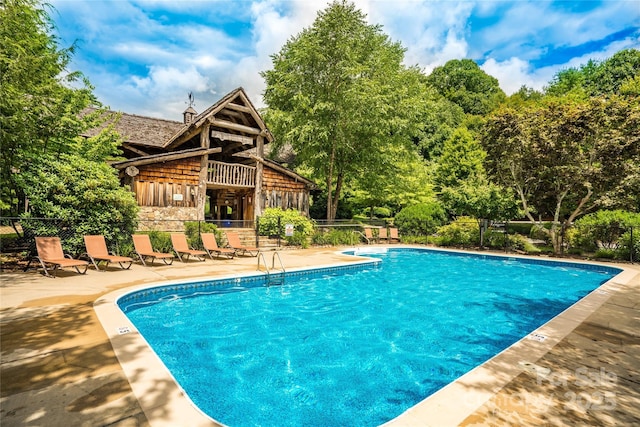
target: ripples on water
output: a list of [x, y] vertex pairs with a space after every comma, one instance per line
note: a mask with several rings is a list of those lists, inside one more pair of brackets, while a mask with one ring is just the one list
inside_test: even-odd
[[375, 254], [383, 260], [380, 267], [314, 279], [287, 280], [284, 286], [224, 289], [219, 293], [206, 293], [195, 298], [168, 298], [160, 304], [141, 304], [127, 314], [195, 403], [211, 417], [232, 427], [261, 425], [296, 426], [375, 426], [390, 420], [544, 323], [595, 288], [610, 275], [571, 268], [561, 268], [497, 259], [457, 256], [437, 252], [413, 250], [393, 250], [386, 254]]

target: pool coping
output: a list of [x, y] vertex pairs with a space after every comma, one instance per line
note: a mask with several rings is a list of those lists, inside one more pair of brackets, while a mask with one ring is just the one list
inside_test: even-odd
[[[493, 257], [524, 260], [542, 264], [594, 265], [608, 269], [614, 268], [622, 271], [549, 321], [507, 348], [390, 421], [383, 423], [385, 427], [441, 425], [457, 425], [479, 408], [515, 377], [523, 372], [537, 369], [535, 362], [562, 340], [620, 289], [634, 278], [638, 271], [594, 262], [544, 259], [517, 255], [488, 254], [467, 251], [399, 245], [376, 247], [372, 251], [399, 248], [466, 254], [481, 257]], [[95, 301], [94, 308], [98, 318], [110, 341], [115, 353], [137, 399], [151, 426], [172, 426], [186, 423], [191, 426], [224, 426], [202, 412], [188, 397], [156, 354], [117, 305], [117, 300], [127, 294], [152, 287], [177, 285], [210, 280], [215, 281], [256, 276], [257, 272], [165, 281], [134, 286], [107, 293]], [[293, 272], [368, 264], [375, 261], [366, 258], [366, 253], [373, 253], [366, 247], [342, 249], [340, 253], [353, 251], [355, 256], [363, 258], [362, 261], [342, 262], [287, 270]], [[157, 384], [162, 384], [163, 394], [158, 397]]]

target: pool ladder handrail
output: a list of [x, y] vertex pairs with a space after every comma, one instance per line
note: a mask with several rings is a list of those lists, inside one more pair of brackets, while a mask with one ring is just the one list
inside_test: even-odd
[[[286, 271], [285, 269], [278, 251], [274, 251], [272, 257], [271, 270], [269, 268], [264, 257], [264, 253], [259, 251], [258, 256], [258, 263], [257, 268], [260, 272], [261, 259], [262, 259], [267, 276], [267, 286], [269, 286], [276, 283], [282, 285], [284, 284], [285, 275]], [[275, 259], [277, 255], [280, 266], [279, 273], [276, 277], [272, 279], [271, 272], [275, 267]], [[275, 282], [278, 280], [278, 277], [282, 280]]]

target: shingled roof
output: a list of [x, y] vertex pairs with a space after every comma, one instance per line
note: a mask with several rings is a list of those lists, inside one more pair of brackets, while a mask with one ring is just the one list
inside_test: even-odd
[[[174, 121], [111, 111], [104, 113], [113, 116], [107, 120], [105, 126], [113, 122], [119, 113], [120, 117], [115, 126], [116, 131], [121, 135], [125, 143], [151, 147], [161, 148], [175, 135], [184, 128], [187, 127], [180, 121]], [[90, 130], [83, 135], [89, 137], [97, 135], [104, 127]]]

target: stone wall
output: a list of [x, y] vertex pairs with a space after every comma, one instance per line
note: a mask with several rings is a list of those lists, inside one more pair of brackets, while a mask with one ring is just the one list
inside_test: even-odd
[[139, 220], [138, 231], [145, 231], [153, 230], [166, 231], [184, 231], [184, 221], [195, 221], [199, 220], [199, 209], [194, 207], [141, 207], [138, 216]]

